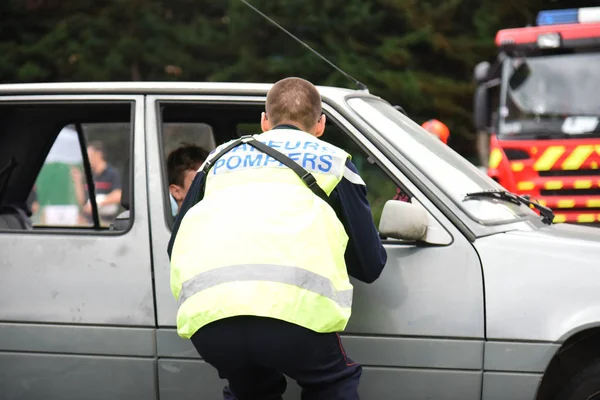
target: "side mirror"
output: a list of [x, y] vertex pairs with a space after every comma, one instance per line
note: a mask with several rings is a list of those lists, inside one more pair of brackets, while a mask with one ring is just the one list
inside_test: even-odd
[[486, 61], [477, 64], [474, 69], [474, 72], [473, 76], [476, 83], [481, 83], [489, 79], [488, 76], [491, 66], [490, 68], [490, 63]]
[[474, 96], [474, 100], [473, 121], [476, 131], [483, 131], [487, 129], [489, 120], [489, 92], [488, 87], [486, 83], [481, 83], [477, 88]]
[[424, 208], [410, 203], [394, 200], [388, 200], [384, 206], [381, 217], [379, 227], [379, 231], [382, 236], [401, 240], [418, 241], [423, 239], [427, 233], [428, 221], [428, 215]]

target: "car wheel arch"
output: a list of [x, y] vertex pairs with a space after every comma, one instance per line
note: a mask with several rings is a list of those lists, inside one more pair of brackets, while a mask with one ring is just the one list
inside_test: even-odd
[[557, 393], [579, 372], [600, 359], [600, 325], [597, 326], [587, 327], [581, 330], [571, 333], [569, 337], [565, 340], [553, 356], [544, 373], [538, 389], [536, 400], [552, 400]]

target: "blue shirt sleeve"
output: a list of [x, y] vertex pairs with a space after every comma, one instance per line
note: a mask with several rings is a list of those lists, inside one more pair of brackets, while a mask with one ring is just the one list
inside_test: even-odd
[[175, 219], [174, 225], [169, 242], [167, 250], [170, 261], [174, 241], [183, 218], [189, 209], [190, 209], [201, 200], [204, 194], [205, 171], [199, 171], [196, 175], [185, 197], [180, 210]]
[[[343, 225], [349, 238], [345, 255], [347, 270], [350, 276], [367, 283], [373, 283], [380, 275], [387, 260], [387, 254], [373, 220], [370, 206], [367, 197], [367, 189], [363, 182], [355, 183], [344, 177], [333, 191], [331, 195], [336, 213]], [[348, 160], [345, 167], [358, 176], [358, 171], [352, 162]]]

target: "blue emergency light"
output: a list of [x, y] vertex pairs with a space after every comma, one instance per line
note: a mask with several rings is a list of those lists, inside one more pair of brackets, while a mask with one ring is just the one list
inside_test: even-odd
[[563, 24], [572, 24], [596, 22], [600, 22], [600, 7], [590, 7], [586, 8], [580, 8], [556, 10], [548, 10], [540, 11], [537, 16], [536, 22], [538, 26], [556, 25]]
[[569, 24], [574, 23], [578, 23], [578, 9], [565, 9], [563, 10], [555, 10], [541, 11], [538, 13], [536, 23], [540, 26], [546, 25]]

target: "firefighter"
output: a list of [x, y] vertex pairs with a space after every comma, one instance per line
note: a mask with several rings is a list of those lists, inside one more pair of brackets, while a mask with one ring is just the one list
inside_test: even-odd
[[286, 387], [285, 374], [302, 386], [302, 397], [316, 400], [333, 399], [358, 399], [358, 388], [362, 368], [345, 353], [338, 333], [344, 330], [351, 314], [352, 288], [348, 275], [370, 284], [382, 273], [387, 256], [373, 221], [365, 186], [347, 152], [319, 139], [325, 128], [326, 116], [322, 114], [320, 94], [311, 83], [299, 78], [287, 78], [276, 83], [267, 94], [266, 111], [261, 116], [262, 134], [243, 138], [223, 144], [213, 151], [196, 176], [177, 217], [168, 250], [171, 262], [171, 288], [178, 302], [177, 331], [181, 337], [190, 339], [203, 360], [212, 365], [230, 385], [224, 391], [225, 399], [281, 399]]
[[440, 121], [436, 119], [432, 119], [422, 123], [422, 127], [437, 137], [445, 144], [447, 144], [450, 133], [449, 128], [445, 124]]

